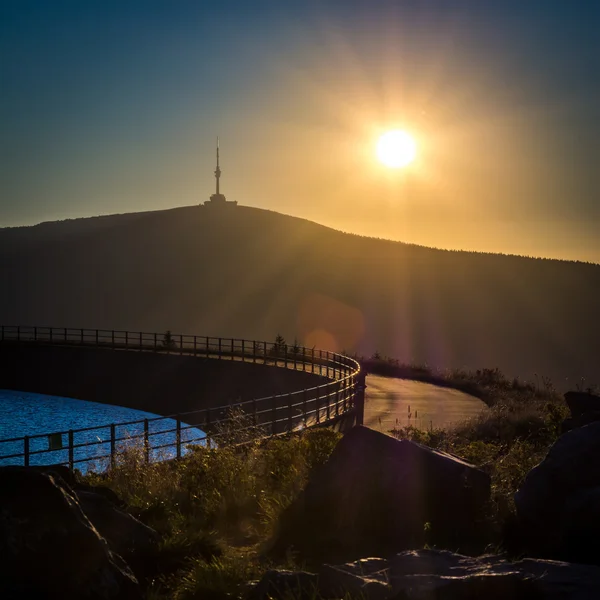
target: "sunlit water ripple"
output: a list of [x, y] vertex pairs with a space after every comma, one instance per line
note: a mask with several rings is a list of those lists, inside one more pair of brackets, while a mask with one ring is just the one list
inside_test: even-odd
[[[50, 442], [48, 434], [92, 427], [98, 428], [90, 431], [74, 433], [74, 445], [103, 442], [74, 449], [75, 466], [85, 473], [88, 469], [103, 470], [109, 461], [97, 457], [110, 454], [110, 428], [105, 426], [115, 422], [115, 438], [127, 438], [128, 442], [119, 442], [117, 449], [131, 442], [133, 436], [143, 434], [143, 423], [124, 425], [118, 423], [156, 418], [154, 414], [122, 407], [66, 398], [30, 393], [0, 390], [0, 457], [12, 454], [23, 453], [24, 447], [23, 441], [5, 442], [1, 440], [44, 434], [44, 437], [30, 439], [30, 465], [44, 465], [68, 462], [68, 434], [63, 433], [60, 440], [64, 449], [38, 454], [34, 452], [49, 449]], [[152, 462], [175, 457], [176, 432], [165, 432], [176, 428], [176, 421], [171, 419], [149, 422], [150, 458]], [[205, 434], [200, 429], [181, 427], [182, 454], [188, 451], [183, 444], [200, 443]], [[23, 457], [0, 458], [0, 465], [23, 465]], [[156, 448], [167, 444], [174, 444], [167, 448]], [[92, 462], [77, 462], [83, 459], [92, 459]], [[141, 437], [136, 442], [141, 444]]]

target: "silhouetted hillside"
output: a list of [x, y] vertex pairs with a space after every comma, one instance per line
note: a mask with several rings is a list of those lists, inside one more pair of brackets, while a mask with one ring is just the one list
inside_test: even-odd
[[163, 331], [268, 339], [281, 332], [290, 342], [296, 337], [307, 345], [352, 350], [368, 355], [377, 351], [408, 361], [425, 361], [435, 366], [499, 367], [508, 374], [529, 378], [551, 376], [558, 388], [572, 387], [585, 376], [585, 386], [600, 382], [600, 319], [597, 315], [597, 300], [600, 295], [600, 265], [498, 255], [444, 251], [346, 234], [297, 218], [247, 207], [218, 210], [198, 206], [162, 211], [48, 223], [32, 227], [0, 230], [0, 321], [5, 323]]

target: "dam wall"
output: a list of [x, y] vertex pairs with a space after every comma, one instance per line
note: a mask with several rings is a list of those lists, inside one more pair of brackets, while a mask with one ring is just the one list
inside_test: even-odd
[[184, 355], [101, 348], [36, 344], [0, 343], [0, 389], [30, 392], [85, 400], [142, 410], [162, 415], [171, 415], [300, 390], [324, 384], [330, 381], [321, 375], [269, 365], [231, 360]]

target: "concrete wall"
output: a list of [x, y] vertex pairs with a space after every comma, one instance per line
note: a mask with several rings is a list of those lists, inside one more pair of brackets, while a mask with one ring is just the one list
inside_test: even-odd
[[173, 414], [223, 405], [233, 401], [240, 401], [303, 389], [325, 383], [326, 379], [317, 375], [259, 364], [133, 351], [5, 343], [0, 345], [0, 389], [18, 390], [93, 401], [143, 410], [163, 415]]

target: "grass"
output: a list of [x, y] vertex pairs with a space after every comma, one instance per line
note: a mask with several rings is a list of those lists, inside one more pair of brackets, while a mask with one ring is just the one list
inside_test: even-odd
[[163, 538], [156, 557], [160, 572], [144, 582], [147, 597], [183, 599], [217, 597], [240, 591], [249, 579], [259, 578], [265, 570], [274, 566], [298, 567], [291, 558], [283, 565], [272, 565], [261, 557], [263, 546], [273, 533], [279, 516], [304, 487], [311, 469], [325, 462], [341, 435], [329, 429], [314, 429], [288, 437], [271, 439], [261, 442], [249, 441], [247, 432], [240, 440], [232, 431], [222, 433], [220, 448], [194, 447], [183, 459], [145, 465], [140, 449], [130, 448], [120, 455], [115, 468], [106, 474], [90, 474], [85, 477], [87, 483], [108, 486], [127, 503], [132, 514], [159, 532]]
[[[195, 447], [182, 459], [146, 465], [140, 449], [129, 449], [119, 456], [116, 467], [106, 474], [88, 474], [86, 482], [111, 487], [127, 504], [131, 513], [158, 531], [163, 539], [157, 552], [155, 572], [143, 582], [147, 598], [186, 600], [197, 598], [228, 598], [241, 596], [248, 580], [257, 579], [269, 568], [302, 568], [291, 554], [282, 563], [272, 564], [264, 557], [263, 548], [274, 532], [280, 514], [297, 496], [304, 486], [312, 469], [325, 462], [339, 439], [339, 434], [327, 429], [308, 430], [300, 434], [258, 442], [253, 440], [256, 432], [246, 421], [244, 415], [238, 414], [233, 428], [221, 431], [219, 448]], [[484, 469], [492, 477], [492, 495], [483, 529], [490, 550], [507, 549], [506, 531], [514, 517], [513, 495], [530, 469], [541, 460], [560, 432], [560, 425], [567, 412], [566, 405], [547, 380], [537, 385], [506, 379], [499, 371], [488, 369], [473, 372], [457, 371], [441, 374], [428, 372], [424, 367], [411, 367], [420, 380], [439, 383], [437, 378], [443, 378], [445, 386], [471, 390], [491, 407], [484, 415], [449, 430], [422, 430], [411, 426], [391, 431], [396, 437], [413, 440], [460, 457]], [[410, 375], [410, 367], [392, 364], [381, 367], [395, 372], [396, 367], [406, 375]]]
[[558, 397], [550, 379], [545, 377], [537, 378], [535, 383], [520, 380], [516, 378], [510, 379], [505, 377], [499, 369], [491, 369], [487, 368], [470, 371], [463, 369], [436, 370], [427, 365], [410, 364], [400, 363], [397, 359], [387, 358], [366, 358], [356, 357], [364, 368], [370, 373], [391, 377], [414, 380], [459, 390], [481, 399], [489, 406], [505, 401], [511, 404], [516, 400], [520, 402], [529, 402], [533, 399], [548, 399], [553, 401]]

